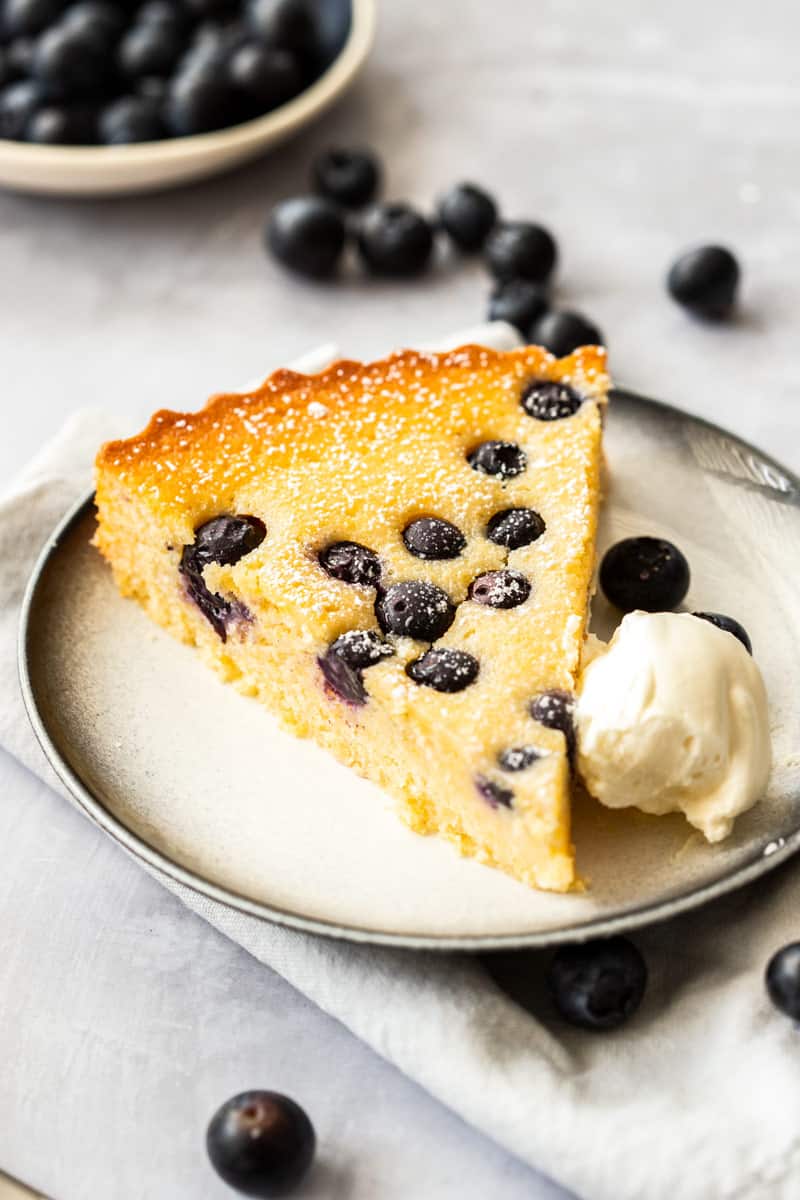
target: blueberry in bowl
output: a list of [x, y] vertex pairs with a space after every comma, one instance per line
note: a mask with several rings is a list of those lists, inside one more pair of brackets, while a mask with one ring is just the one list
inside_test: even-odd
[[250, 159], [295, 132], [332, 103], [352, 81], [365, 60], [374, 34], [375, 0], [280, 0], [259, 6], [244, 0], [152, 0], [139, 4], [83, 0], [2, 0], [1, 9], [13, 7], [14, 30], [5, 29], [0, 58], [0, 185], [36, 192], [96, 195], [150, 190], [206, 176]]

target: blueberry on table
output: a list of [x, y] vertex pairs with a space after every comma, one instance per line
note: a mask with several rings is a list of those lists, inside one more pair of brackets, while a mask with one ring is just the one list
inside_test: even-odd
[[333, 148], [317, 156], [312, 165], [312, 183], [316, 191], [337, 203], [347, 207], [358, 208], [373, 200], [379, 188], [381, 177], [381, 169], [377, 157], [367, 150], [340, 148]]
[[283, 201], [274, 208], [269, 220], [266, 233], [268, 245], [274, 255], [283, 265], [296, 272], [314, 278], [324, 278], [332, 275], [338, 267], [346, 240], [345, 224], [336, 206], [324, 198], [315, 196], [302, 196]]
[[118, 64], [123, 74], [131, 79], [149, 76], [168, 76], [183, 53], [184, 45], [182, 33], [177, 25], [154, 22], [136, 23], [129, 29], [120, 42], [117, 53]]
[[149, 142], [164, 138], [167, 134], [161, 115], [161, 104], [158, 99], [145, 96], [127, 96], [114, 101], [101, 112], [99, 123], [100, 140], [107, 145], [116, 145]]
[[413, 276], [425, 270], [432, 253], [434, 241], [432, 227], [424, 217], [406, 204], [394, 203], [374, 206], [364, 217], [358, 235], [358, 249], [361, 257], [368, 269], [378, 275], [393, 277]]
[[389, 632], [423, 641], [432, 642], [441, 637], [451, 625], [455, 616], [455, 608], [446, 592], [434, 584], [418, 580], [409, 580], [394, 585], [378, 598], [375, 611], [380, 625], [384, 632]]
[[81, 105], [60, 105], [50, 104], [38, 109], [29, 120], [25, 132], [25, 139], [32, 143], [44, 145], [91, 145], [97, 142], [97, 120], [95, 111]]
[[247, 42], [233, 50], [227, 65], [228, 79], [248, 100], [254, 116], [269, 112], [299, 94], [303, 89], [305, 81], [303, 69], [296, 55], [289, 51], [265, 46], [257, 42]]
[[712, 612], [694, 612], [694, 616], [704, 620], [731, 634], [739, 640], [748, 652], [752, 655], [752, 645], [748, 634], [744, 627], [735, 619], [723, 614]]
[[549, 303], [547, 289], [543, 284], [523, 279], [511, 279], [496, 288], [490, 299], [488, 317], [492, 321], [498, 320], [507, 322], [516, 328], [524, 338], [528, 338], [533, 324], [548, 311]]
[[593, 1031], [616, 1029], [630, 1018], [642, 1002], [647, 982], [647, 967], [638, 949], [628, 939], [616, 937], [561, 948], [555, 953], [548, 971], [549, 988], [558, 1011], [571, 1024]]
[[410, 553], [421, 559], [430, 560], [445, 560], [457, 558], [466, 545], [466, 539], [460, 530], [453, 524], [443, 519], [434, 517], [423, 517], [410, 522], [403, 531], [403, 541]]
[[667, 285], [669, 292], [678, 303], [700, 316], [708, 318], [720, 318], [726, 316], [734, 305], [740, 276], [739, 264], [732, 252], [725, 247], [714, 245], [707, 245], [692, 250], [679, 257], [668, 272]]
[[439, 202], [438, 215], [441, 226], [457, 246], [464, 251], [476, 251], [482, 247], [487, 237], [497, 220], [497, 207], [490, 195], [475, 185], [468, 183], [461, 183], [449, 190]]
[[771, 1001], [779, 1011], [796, 1021], [800, 1021], [800, 942], [795, 942], [783, 947], [771, 958], [766, 971], [766, 985]]
[[15, 140], [22, 139], [29, 121], [42, 100], [42, 89], [35, 80], [23, 80], [11, 84], [0, 92], [0, 138]]
[[426, 686], [443, 693], [454, 693], [464, 690], [478, 677], [479, 665], [477, 659], [467, 652], [449, 647], [440, 647], [429, 650], [419, 658], [410, 662], [406, 667], [406, 671], [410, 678], [419, 685]]
[[319, 31], [314, 6], [307, 0], [250, 0], [247, 9], [247, 19], [254, 33], [267, 45], [288, 50], [312, 57], [318, 54], [320, 47]]
[[66, 24], [53, 26], [41, 35], [36, 47], [33, 63], [33, 75], [54, 94], [66, 100], [74, 99], [103, 93], [113, 76], [113, 67], [106, 42], [80, 28]]
[[12, 37], [21, 36], [35, 36], [57, 20], [66, 5], [67, 0], [4, 0], [0, 12], [0, 21], [6, 34]]
[[639, 609], [648, 612], [668, 611], [676, 608], [686, 596], [690, 582], [690, 570], [686, 558], [678, 548], [666, 539], [647, 536], [626, 538], [611, 547], [603, 557], [600, 570], [600, 582], [607, 599], [625, 613]]
[[248, 1196], [267, 1198], [285, 1195], [299, 1185], [312, 1163], [316, 1141], [314, 1129], [305, 1111], [289, 1097], [273, 1091], [249, 1091], [236, 1096], [225, 1103], [213, 1116], [207, 1130], [206, 1145], [209, 1158], [218, 1175], [231, 1187]]
[[540, 225], [522, 221], [505, 221], [496, 225], [487, 238], [485, 246], [486, 259], [491, 272], [501, 283], [513, 279], [522, 279], [542, 283], [548, 280], [556, 264], [557, 254], [556, 244], [549, 232]]
[[529, 336], [532, 343], [542, 346], [557, 357], [565, 357], [581, 346], [603, 344], [603, 336], [597, 327], [579, 313], [568, 311], [552, 311], [545, 313], [534, 322], [529, 330]]

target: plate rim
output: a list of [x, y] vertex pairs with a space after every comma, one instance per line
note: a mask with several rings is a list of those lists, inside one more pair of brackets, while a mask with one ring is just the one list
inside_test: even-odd
[[[20, 611], [17, 646], [19, 679], [24, 705], [37, 740], [56, 775], [85, 814], [130, 855], [154, 873], [161, 874], [189, 890], [245, 914], [273, 924], [342, 941], [396, 948], [449, 952], [539, 949], [625, 933], [676, 917], [722, 897], [760, 878], [800, 851], [800, 826], [784, 838], [783, 844], [721, 877], [679, 896], [649, 903], [617, 915], [589, 920], [574, 926], [527, 933], [454, 935], [384, 932], [307, 916], [260, 902], [198, 875], [155, 848], [108, 809], [64, 758], [50, 733], [38, 703], [30, 666], [32, 616], [42, 581], [63, 540], [89, 515], [94, 506], [94, 490], [73, 504], [58, 523], [40, 551], [26, 585]], [[729, 430], [675, 406], [617, 386], [610, 395], [627, 398], [669, 416], [687, 419], [713, 433], [733, 440], [746, 451], [753, 454], [787, 480], [796, 495], [795, 505], [800, 508], [800, 477], [775, 458]]]

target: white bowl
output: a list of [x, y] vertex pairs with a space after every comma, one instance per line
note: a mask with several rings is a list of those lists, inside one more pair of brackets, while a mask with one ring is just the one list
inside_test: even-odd
[[200, 135], [132, 145], [104, 147], [71, 147], [41, 146], [0, 139], [0, 186], [27, 192], [79, 196], [94, 196], [141, 192], [171, 187], [218, 173], [256, 157], [291, 136], [333, 104], [349, 86], [364, 63], [373, 41], [376, 19], [376, 0], [351, 0], [351, 20], [349, 34], [336, 59], [314, 83], [294, 99], [263, 116], [231, 128]]

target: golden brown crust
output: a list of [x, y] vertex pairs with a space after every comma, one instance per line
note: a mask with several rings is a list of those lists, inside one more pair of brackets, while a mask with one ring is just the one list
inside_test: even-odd
[[[156, 412], [140, 434], [104, 444], [97, 457], [97, 470], [116, 470], [137, 475], [148, 470], [148, 463], [163, 460], [172, 454], [184, 457], [189, 446], [187, 434], [191, 433], [192, 458], [201, 458], [204, 444], [214, 446], [220, 424], [232, 428], [231, 416], [236, 414], [242, 442], [247, 442], [247, 417], [259, 413], [259, 437], [271, 431], [279, 434], [288, 414], [301, 418], [309, 414], [309, 407], [323, 398], [327, 410], [335, 403], [339, 416], [353, 407], [366, 387], [378, 391], [435, 381], [442, 371], [463, 370], [466, 374], [493, 368], [507, 370], [509, 363], [518, 362], [531, 374], [585, 388], [594, 398], [602, 399], [608, 387], [606, 353], [602, 347], [583, 347], [560, 360], [539, 346], [528, 346], [512, 351], [496, 351], [472, 344], [442, 353], [402, 350], [368, 364], [342, 358], [317, 374], [307, 375], [284, 369], [277, 370], [253, 391], [215, 394], [201, 410], [191, 413], [163, 409]], [[225, 448], [236, 454], [237, 448], [228, 441]]]

